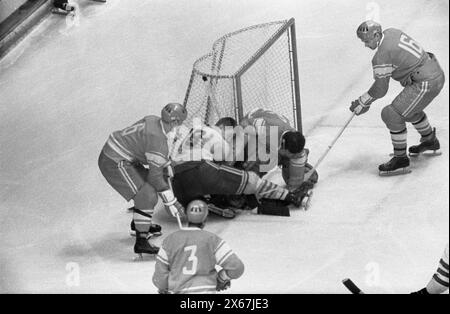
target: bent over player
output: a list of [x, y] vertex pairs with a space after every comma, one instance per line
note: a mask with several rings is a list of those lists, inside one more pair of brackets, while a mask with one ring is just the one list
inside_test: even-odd
[[372, 21], [365, 21], [357, 28], [357, 37], [370, 49], [377, 50], [372, 60], [373, 73], [375, 81], [369, 90], [351, 104], [350, 110], [357, 115], [367, 112], [374, 101], [385, 96], [388, 90], [390, 78], [399, 82], [405, 89], [393, 100], [391, 104], [383, 108], [381, 115], [383, 120], [390, 132], [395, 156], [389, 161], [379, 166], [380, 175], [393, 175], [409, 172], [410, 161], [406, 153], [407, 147], [407, 135], [406, 122], [411, 123], [421, 136], [420, 144], [408, 148], [411, 156], [417, 155], [424, 152], [431, 151], [435, 153], [440, 149], [440, 144], [436, 136], [436, 131], [430, 124], [424, 110], [441, 91], [445, 81], [445, 76], [434, 54], [425, 51], [420, 44], [399, 29], [391, 28], [387, 29], [383, 32], [380, 24]]
[[[227, 243], [218, 236], [203, 229], [208, 215], [208, 207], [206, 203], [200, 200], [194, 200], [186, 207], [186, 214], [188, 222], [188, 227], [173, 233], [165, 238], [158, 254], [152, 281], [160, 293], [182, 294], [195, 293], [214, 293], [228, 288], [232, 279], [238, 279], [244, 273], [244, 264], [232, 250]], [[221, 268], [219, 272], [215, 271], [217, 265]]]
[[186, 109], [179, 103], [169, 103], [161, 110], [161, 117], [151, 115], [143, 118], [125, 129], [113, 132], [109, 137], [100, 154], [98, 164], [101, 172], [109, 184], [128, 201], [133, 200], [134, 204], [133, 222], [136, 230], [136, 242], [134, 248], [135, 253], [140, 254], [144, 253], [151, 254], [156, 254], [159, 248], [146, 241], [150, 231], [160, 231], [160, 226], [152, 224], [152, 216], [159, 195], [166, 206], [175, 217], [177, 212], [185, 212], [182, 206], [176, 199], [165, 178], [165, 169], [169, 164], [169, 158], [168, 133], [174, 131], [186, 118], [187, 114]]

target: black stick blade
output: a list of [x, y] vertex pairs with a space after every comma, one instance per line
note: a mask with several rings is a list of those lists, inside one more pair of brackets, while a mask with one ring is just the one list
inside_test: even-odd
[[342, 282], [347, 289], [354, 294], [364, 294], [364, 292], [358, 287], [356, 285], [351, 279], [347, 278], [343, 280], [342, 281]]

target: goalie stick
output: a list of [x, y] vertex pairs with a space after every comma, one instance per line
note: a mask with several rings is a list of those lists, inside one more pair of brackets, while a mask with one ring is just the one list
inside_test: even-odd
[[364, 294], [364, 293], [351, 279], [347, 278], [343, 280], [342, 281], [342, 282], [347, 289], [354, 294]]

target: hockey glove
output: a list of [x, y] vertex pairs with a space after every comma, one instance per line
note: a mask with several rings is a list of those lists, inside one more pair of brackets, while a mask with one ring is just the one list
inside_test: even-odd
[[369, 93], [365, 93], [356, 100], [352, 102], [350, 107], [350, 111], [354, 112], [356, 115], [360, 115], [366, 113], [370, 108], [371, 103], [376, 99], [369, 95]]
[[185, 214], [184, 208], [178, 201], [176, 197], [174, 196], [173, 191], [169, 189], [170, 190], [163, 191], [158, 193], [162, 200], [166, 209], [167, 210], [171, 213], [174, 218], [178, 215], [183, 218]]
[[222, 291], [228, 289], [231, 285], [231, 278], [229, 277], [224, 269], [223, 269], [218, 273], [217, 277], [217, 281], [216, 290], [218, 291]]
[[365, 113], [370, 109], [370, 105], [364, 105], [362, 102], [361, 103], [359, 98], [351, 103], [350, 110], [351, 111], [355, 113], [356, 115], [360, 115]]

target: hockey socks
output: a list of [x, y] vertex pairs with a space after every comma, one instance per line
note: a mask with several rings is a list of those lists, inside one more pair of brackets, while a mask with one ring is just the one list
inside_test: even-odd
[[394, 156], [406, 156], [407, 144], [407, 130], [405, 127], [404, 129], [399, 131], [395, 131], [391, 130], [390, 133], [394, 151]]

